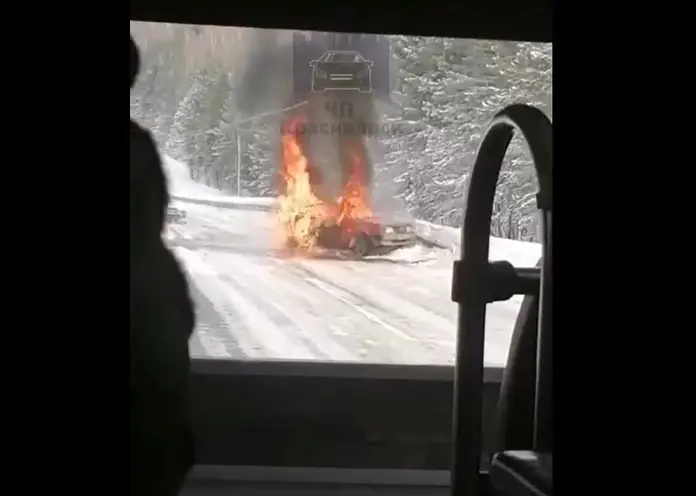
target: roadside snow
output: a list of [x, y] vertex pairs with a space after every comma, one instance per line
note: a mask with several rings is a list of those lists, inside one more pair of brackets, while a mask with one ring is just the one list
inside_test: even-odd
[[169, 191], [172, 199], [191, 203], [232, 208], [237, 207], [246, 207], [271, 208], [276, 200], [271, 198], [235, 197], [213, 188], [197, 182], [191, 178], [188, 167], [184, 164], [164, 155], [163, 163], [168, 182]]
[[[524, 266], [528, 267], [535, 266], [541, 256], [542, 248], [540, 243], [532, 243], [501, 238], [490, 237], [490, 254], [489, 259], [493, 261], [502, 260], [508, 261], [516, 266]], [[416, 232], [419, 237], [450, 251], [455, 257], [460, 257], [461, 239], [461, 228], [443, 226], [420, 220], [416, 220]]]

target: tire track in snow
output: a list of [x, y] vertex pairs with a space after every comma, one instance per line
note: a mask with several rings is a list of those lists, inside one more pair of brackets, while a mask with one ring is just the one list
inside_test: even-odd
[[190, 352], [192, 356], [197, 356], [219, 358], [243, 358], [244, 354], [231, 333], [227, 332], [227, 323], [220, 316], [211, 303], [198, 286], [193, 276], [189, 275], [189, 290], [195, 305], [196, 322], [195, 331], [191, 339]]
[[374, 270], [356, 262], [343, 265], [332, 270], [341, 271], [343, 277], [361, 290], [366, 281], [370, 282], [370, 286], [382, 294], [386, 294], [386, 299], [396, 303], [395, 299], [401, 299], [400, 308], [417, 307], [410, 310], [410, 318], [428, 323], [437, 322], [439, 328], [448, 330], [442, 334], [442, 339], [449, 339], [453, 334], [452, 326], [456, 324], [456, 306], [451, 300], [450, 292], [452, 275], [450, 269], [444, 269], [425, 265], [417, 266], [406, 264], [396, 264], [387, 272], [379, 273], [379, 279], [374, 281]]
[[[286, 295], [291, 294], [293, 299], [285, 298], [286, 303], [293, 304], [292, 314], [305, 315], [313, 320], [321, 333], [351, 352], [355, 360], [378, 363], [402, 363], [408, 353], [401, 345], [395, 353], [394, 343], [384, 339], [384, 329], [376, 327], [373, 321], [356, 312], [353, 306], [346, 303], [308, 281], [305, 275], [292, 270], [287, 259], [268, 258], [268, 270], [273, 281], [286, 291]], [[409, 360], [416, 359], [414, 354]]]
[[[287, 317], [284, 328], [287, 333], [298, 335], [310, 348], [319, 349], [317, 360], [323, 357], [332, 361], [349, 361], [389, 363], [422, 363], [423, 352], [420, 346], [405, 351], [403, 343], [386, 340], [383, 326], [375, 326], [374, 319], [367, 318], [334, 294], [328, 294], [325, 289], [308, 282], [305, 275], [288, 270], [289, 261], [256, 258], [252, 260], [238, 255], [210, 253], [208, 260], [215, 265], [220, 273], [224, 273], [224, 265], [237, 267], [235, 276], [221, 275], [223, 279], [231, 277], [244, 285], [248, 291], [257, 295], [265, 312], [277, 322], [279, 313]], [[393, 346], [384, 347], [385, 341]]]
[[[452, 350], [456, 345], [456, 332], [458, 323], [457, 305], [450, 301], [451, 275], [451, 258], [445, 258], [430, 267], [415, 268], [408, 265], [393, 266], [393, 270], [378, 280], [379, 284], [372, 285], [380, 289], [390, 287], [395, 294], [414, 305], [429, 309], [449, 322], [449, 327], [441, 328], [446, 336], [450, 336], [453, 341]], [[516, 296], [509, 300], [487, 305], [485, 356], [487, 366], [500, 367], [506, 365], [514, 325], [523, 297]], [[356, 287], [362, 288], [363, 281], [370, 281], [372, 273], [371, 268], [357, 262], [352, 262], [335, 269], [354, 272], [354, 277], [341, 275], [341, 281], [347, 285], [351, 284]], [[425, 277], [421, 270], [427, 270]], [[427, 323], [421, 328], [428, 329]], [[423, 285], [424, 278], [428, 285]]]
[[437, 364], [449, 363], [451, 351], [448, 347], [443, 347], [441, 343], [415, 336], [403, 331], [403, 317], [397, 319], [373, 302], [347, 289], [341, 285], [342, 280], [336, 281], [319, 274], [304, 266], [304, 262], [295, 259], [284, 263], [286, 270], [293, 272], [298, 279], [305, 281], [340, 303], [354, 314], [360, 315], [367, 326], [361, 325], [355, 325], [352, 331], [365, 335], [369, 329], [371, 336], [371, 340], [376, 341], [380, 344], [387, 344], [386, 348], [390, 350], [388, 363]]
[[[304, 313], [299, 311], [296, 306], [292, 309], [288, 301], [287, 296], [279, 287], [283, 283], [254, 261], [233, 255], [226, 254], [224, 258], [227, 263], [232, 263], [236, 268], [234, 274], [230, 272], [220, 272], [220, 278], [225, 282], [234, 286], [240, 291], [244, 291], [247, 298], [269, 318], [284, 335], [294, 337], [313, 353], [314, 359], [351, 361], [355, 356], [320, 332], [315, 322]], [[288, 358], [284, 355], [276, 358]]]
[[311, 360], [314, 355], [304, 346], [292, 341], [277, 328], [273, 322], [269, 319], [236, 287], [221, 280], [218, 272], [205, 262], [200, 254], [186, 248], [177, 248], [177, 253], [203, 293], [226, 324], [226, 328], [237, 340], [244, 354], [250, 358], [275, 358], [282, 357], [286, 359]]
[[[451, 340], [452, 358], [456, 345], [456, 335], [458, 323], [457, 305], [450, 300], [451, 276], [451, 268], [447, 266], [450, 260], [442, 260], [443, 265], [439, 264], [429, 268], [415, 268], [407, 265], [395, 266], [392, 271], [382, 277], [374, 284], [364, 283], [371, 280], [372, 270], [358, 262], [352, 262], [336, 267], [326, 267], [341, 272], [340, 281], [347, 286], [358, 288], [367, 296], [373, 289], [379, 291], [391, 289], [395, 295], [403, 299], [404, 305], [396, 308], [403, 309], [411, 308], [415, 305], [429, 310], [441, 316], [437, 329], [445, 340]], [[487, 306], [485, 357], [487, 366], [501, 367], [506, 364], [514, 325], [523, 297], [516, 296], [507, 301], [494, 303]], [[427, 330], [435, 327], [425, 322], [419, 329]], [[425, 277], [420, 271], [424, 269], [427, 271]], [[354, 272], [352, 277], [344, 272]], [[414, 288], [423, 288], [422, 293]], [[423, 285], [423, 278], [428, 285]]]
[[[431, 308], [442, 306], [443, 301], [447, 304], [451, 304], [445, 291], [441, 296], [437, 306], [423, 305], [424, 295], [411, 294], [404, 296], [403, 288], [411, 285], [409, 281], [400, 270], [390, 270], [386, 273], [382, 272], [356, 271], [359, 262], [349, 264], [331, 265], [317, 263], [301, 262], [302, 267], [329, 282], [340, 281], [340, 287], [352, 294], [354, 298], [372, 306], [376, 311], [387, 316], [391, 322], [399, 325], [412, 338], [453, 351], [455, 346], [456, 320], [456, 313], [451, 314], [454, 319], [445, 317]], [[387, 276], [394, 276], [399, 284], [390, 285], [386, 284]], [[433, 289], [427, 288], [431, 294]]]

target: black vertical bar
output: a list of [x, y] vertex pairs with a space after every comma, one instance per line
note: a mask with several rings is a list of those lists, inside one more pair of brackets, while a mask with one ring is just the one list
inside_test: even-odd
[[[540, 330], [546, 337], [547, 342], [541, 347], [543, 359], [541, 381], [549, 381], [551, 377], [549, 368], [551, 315], [550, 310], [551, 271], [550, 216], [552, 152], [550, 121], [541, 111], [525, 105], [515, 104], [507, 107], [497, 114], [482, 141], [471, 174], [462, 233], [462, 257], [454, 272], [453, 299], [459, 303], [459, 317], [453, 417], [454, 442], [451, 495], [456, 496], [481, 496], [482, 489], [479, 474], [481, 451], [481, 428], [486, 308], [488, 288], [490, 281], [485, 272], [488, 267], [490, 224], [496, 187], [503, 160], [515, 128], [523, 134], [532, 153], [539, 183], [538, 201], [545, 201], [546, 205], [538, 205], [545, 214], [545, 256], [541, 286], [548, 303], [540, 320]], [[549, 413], [550, 396], [542, 396], [536, 399], [541, 407], [535, 409], [535, 419], [545, 423]], [[534, 432], [542, 436], [542, 428]], [[544, 386], [544, 391], [551, 391]]]
[[[469, 298], [466, 305], [459, 304], [459, 315], [460, 329], [457, 345], [457, 360], [455, 370], [455, 385], [453, 431], [454, 445], [451, 495], [456, 496], [479, 496], [480, 482], [477, 476], [481, 455], [481, 438], [484, 354], [486, 302], [476, 298]], [[471, 276], [460, 282], [464, 286], [469, 285], [470, 281], [481, 280], [469, 272], [464, 272]], [[480, 270], [486, 266], [482, 264], [478, 267], [469, 267], [473, 270]], [[474, 295], [479, 293], [466, 288], [467, 293]]]
[[539, 301], [539, 313], [537, 349], [536, 389], [534, 427], [534, 450], [541, 452], [551, 453], [553, 432], [552, 426], [553, 408], [553, 346], [552, 313], [552, 211], [542, 211], [543, 233], [543, 262], [541, 286]]
[[500, 122], [489, 129], [479, 149], [471, 175], [461, 242], [462, 257], [454, 273], [456, 293], [452, 295], [459, 304], [457, 359], [455, 367], [455, 378], [453, 420], [453, 434], [454, 438], [451, 495], [456, 496], [479, 496], [481, 488], [478, 473], [480, 468], [484, 355], [487, 292], [480, 289], [488, 283], [488, 267], [490, 236], [490, 226], [494, 197], [501, 165], [513, 133], [512, 125]]

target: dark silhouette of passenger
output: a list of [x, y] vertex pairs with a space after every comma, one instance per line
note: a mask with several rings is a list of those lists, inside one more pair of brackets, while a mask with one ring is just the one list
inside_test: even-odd
[[[180, 491], [187, 473], [193, 462], [193, 444], [188, 422], [189, 338], [194, 328], [194, 315], [186, 280], [178, 263], [163, 241], [161, 232], [164, 227], [168, 196], [162, 164], [151, 135], [131, 120], [130, 125], [130, 490], [131, 496], [174, 496]], [[132, 88], [139, 69], [138, 49], [130, 38], [130, 84]]]

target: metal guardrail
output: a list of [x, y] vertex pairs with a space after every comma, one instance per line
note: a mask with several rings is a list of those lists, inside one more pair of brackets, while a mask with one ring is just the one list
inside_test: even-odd
[[180, 201], [180, 202], [200, 205], [211, 206], [218, 208], [222, 208], [238, 210], [263, 211], [271, 211], [275, 200], [271, 198], [268, 199], [268, 203], [264, 202], [252, 201], [250, 200], [260, 200], [256, 198], [246, 200], [242, 197], [223, 197], [219, 199], [196, 198], [182, 197], [175, 195], [170, 195], [172, 200]]

